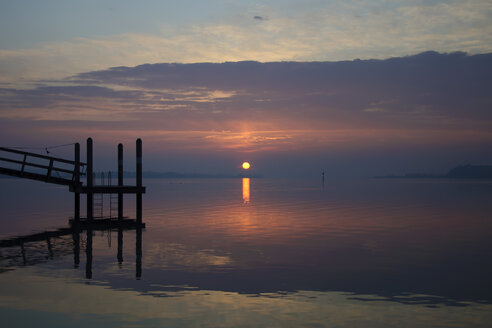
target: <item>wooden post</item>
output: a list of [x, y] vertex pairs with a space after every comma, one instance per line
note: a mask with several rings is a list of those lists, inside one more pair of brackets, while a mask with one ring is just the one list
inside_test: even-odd
[[75, 188], [74, 197], [74, 221], [72, 227], [73, 240], [74, 244], [74, 267], [78, 268], [80, 261], [80, 199], [80, 193], [78, 191], [81, 186], [80, 179], [80, 144], [75, 142], [74, 153], [74, 159], [75, 163], [73, 180]]
[[[142, 141], [140, 138], [136, 140], [136, 183], [137, 187], [142, 187]], [[138, 227], [139, 226], [141, 226], [142, 222], [142, 194], [141, 192], [137, 192], [136, 197], [136, 214], [137, 218], [136, 218]]]
[[74, 220], [77, 224], [80, 220], [80, 193], [78, 192], [78, 188], [80, 188], [80, 144], [76, 142], [75, 147], [75, 152], [74, 157], [75, 161], [74, 176], [73, 178], [75, 187], [74, 198]]
[[[90, 190], [93, 186], [93, 146], [92, 139], [88, 137], [87, 142], [87, 168], [86, 172], [87, 180], [87, 186]], [[87, 232], [86, 258], [86, 279], [92, 279], [92, 229], [88, 227]], [[89, 191], [87, 194], [87, 220], [92, 223], [93, 220], [93, 193]]]
[[93, 219], [93, 192], [92, 194], [91, 189], [93, 186], [93, 146], [92, 139], [88, 137], [87, 142], [87, 168], [86, 172], [87, 182], [87, 187], [89, 190], [87, 193], [87, 219], [90, 223]]
[[[136, 240], [136, 279], [141, 279], [142, 269], [142, 193], [138, 192], [136, 195], [137, 207], [137, 217]], [[136, 142], [136, 183], [137, 187], [142, 187], [142, 142], [140, 138]]]
[[[120, 142], [120, 144], [118, 144], [118, 186], [121, 187], [123, 186], [123, 146]], [[123, 218], [123, 195], [122, 193], [118, 193], [118, 220], [122, 220]]]

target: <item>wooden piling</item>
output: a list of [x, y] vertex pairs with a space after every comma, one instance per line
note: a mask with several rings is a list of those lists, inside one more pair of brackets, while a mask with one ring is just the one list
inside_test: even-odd
[[[74, 174], [73, 180], [76, 187], [80, 187], [80, 145], [81, 144], [77, 143], [75, 144], [74, 157], [75, 161]], [[77, 190], [74, 193], [74, 221], [78, 223], [80, 220], [80, 194]]]
[[88, 138], [87, 141], [87, 164], [86, 175], [88, 192], [87, 193], [87, 220], [92, 222], [93, 218], [93, 191], [92, 193], [91, 189], [93, 186], [93, 145], [92, 138]]
[[[123, 146], [120, 142], [120, 144], [118, 144], [118, 186], [122, 187], [123, 185]], [[123, 193], [119, 192], [121, 193], [118, 193], [118, 220], [123, 220]]]
[[[142, 141], [140, 138], [136, 140], [136, 186], [139, 188], [143, 187], [142, 186]], [[143, 193], [140, 192], [136, 193], [136, 216], [137, 224], [140, 225], [142, 224], [142, 194]]]
[[[142, 193], [138, 192], [136, 195], [137, 214], [136, 243], [136, 279], [141, 279], [142, 269]], [[136, 142], [136, 183], [137, 187], [142, 187], [142, 142], [140, 138]]]

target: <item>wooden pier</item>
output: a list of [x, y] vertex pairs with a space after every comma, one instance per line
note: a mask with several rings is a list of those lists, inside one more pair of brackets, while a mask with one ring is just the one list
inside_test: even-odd
[[[70, 160], [28, 152], [11, 148], [0, 147], [0, 174], [29, 179], [68, 186], [70, 192], [74, 192], [74, 215], [72, 223], [82, 222], [93, 223], [97, 221], [111, 223], [111, 220], [95, 219], [94, 212], [94, 194], [114, 194], [118, 195], [118, 211], [117, 218], [120, 223], [126, 222], [123, 211], [123, 194], [136, 194], [136, 225], [144, 226], [142, 222], [142, 195], [147, 190], [142, 184], [142, 139], [136, 139], [136, 185], [123, 185], [123, 144], [118, 144], [118, 185], [98, 185], [94, 183], [93, 154], [93, 143], [92, 138], [87, 138], [87, 145], [86, 162], [80, 161], [80, 143], [74, 143], [74, 160]], [[86, 194], [86, 218], [80, 218], [80, 194]], [[85, 186], [81, 180], [83, 176], [87, 177]], [[13, 156], [22, 156], [22, 160], [11, 157]], [[34, 168], [36, 172], [28, 171], [28, 168]], [[16, 167], [8, 167], [3, 163], [12, 165]]]

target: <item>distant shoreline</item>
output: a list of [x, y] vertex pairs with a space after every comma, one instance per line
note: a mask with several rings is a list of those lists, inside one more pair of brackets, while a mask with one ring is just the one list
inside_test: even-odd
[[461, 165], [463, 166], [458, 166], [452, 169], [446, 174], [441, 175], [420, 173], [408, 173], [404, 175], [375, 176], [374, 178], [381, 179], [466, 179], [487, 180], [492, 179], [492, 166], [482, 165]]

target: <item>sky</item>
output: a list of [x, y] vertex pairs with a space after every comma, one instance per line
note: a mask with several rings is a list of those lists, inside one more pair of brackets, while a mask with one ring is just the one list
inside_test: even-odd
[[[222, 0], [200, 1], [10, 1], [0, 0], [0, 131], [1, 147], [43, 147], [95, 139], [96, 170], [114, 169], [117, 143], [124, 142], [128, 153], [134, 152], [134, 139], [141, 137], [144, 143], [144, 170], [232, 174], [238, 172], [243, 161], [251, 161], [253, 172], [271, 176], [316, 177], [324, 170], [328, 177], [385, 175], [412, 172], [442, 173], [459, 164], [492, 164], [492, 112], [492, 4], [489, 0], [459, 1], [354, 1], [234, 1]], [[71, 156], [70, 149], [56, 149], [60, 154]]]

